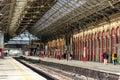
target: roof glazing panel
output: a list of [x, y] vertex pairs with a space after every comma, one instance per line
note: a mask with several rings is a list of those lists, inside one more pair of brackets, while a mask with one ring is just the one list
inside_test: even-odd
[[31, 34], [26, 30], [26, 31], [19, 35], [9, 40], [6, 44], [29, 44], [31, 42], [29, 41], [35, 40], [33, 41], [41, 40], [39, 38]]
[[39, 29], [39, 26], [41, 30], [42, 29], [46, 27], [47, 27], [53, 23], [67, 14], [73, 10], [79, 7], [86, 2], [88, 1], [86, 0], [58, 0], [58, 2], [49, 10], [48, 11], [34, 26], [34, 27], [38, 27]]

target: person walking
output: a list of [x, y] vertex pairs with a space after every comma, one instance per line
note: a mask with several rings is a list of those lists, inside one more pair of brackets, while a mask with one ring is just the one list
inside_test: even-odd
[[104, 64], [107, 64], [108, 60], [108, 56], [107, 52], [104, 52], [103, 54]]
[[112, 62], [115, 66], [117, 62], [117, 54], [116, 53], [112, 53]]

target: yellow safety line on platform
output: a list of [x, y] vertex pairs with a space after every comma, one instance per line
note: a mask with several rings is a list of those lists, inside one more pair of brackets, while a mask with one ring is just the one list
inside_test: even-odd
[[22, 75], [24, 80], [31, 80], [23, 71], [19, 69], [20, 67], [15, 64], [13, 59], [11, 57], [11, 60], [9, 61], [14, 67], [17, 71], [18, 73]]

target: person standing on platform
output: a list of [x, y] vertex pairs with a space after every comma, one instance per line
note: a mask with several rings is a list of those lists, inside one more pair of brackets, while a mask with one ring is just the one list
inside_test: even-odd
[[86, 47], [84, 47], [83, 54], [83, 62], [86, 62]]
[[61, 59], [61, 53], [59, 48], [57, 54], [57, 59], [61, 60], [59, 59]]
[[50, 58], [51, 57], [50, 52], [52, 51], [48, 50], [48, 58]]
[[57, 59], [57, 55], [58, 51], [59, 50], [55, 49], [54, 54], [54, 58]]
[[116, 53], [112, 53], [112, 62], [115, 66], [117, 62], [117, 54]]
[[108, 60], [108, 56], [107, 52], [104, 52], [103, 54], [104, 64], [107, 64]]

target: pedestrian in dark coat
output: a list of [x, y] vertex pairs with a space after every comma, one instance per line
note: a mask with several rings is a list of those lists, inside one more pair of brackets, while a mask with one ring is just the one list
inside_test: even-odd
[[108, 60], [108, 56], [109, 57], [107, 52], [104, 52], [103, 54], [104, 64], [107, 64]]

